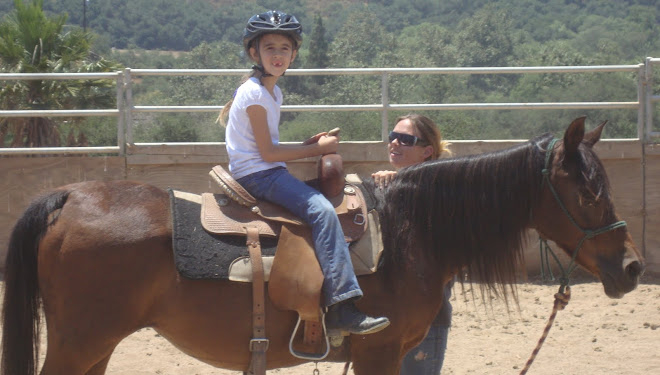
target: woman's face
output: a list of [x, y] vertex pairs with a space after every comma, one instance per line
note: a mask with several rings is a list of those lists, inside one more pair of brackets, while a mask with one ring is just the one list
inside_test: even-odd
[[[388, 144], [389, 159], [392, 166], [398, 169], [423, 162], [427, 158], [432, 155], [433, 147], [426, 144], [425, 140], [420, 139], [423, 145], [402, 145], [398, 139], [394, 139]], [[392, 132], [415, 136], [419, 138], [419, 134], [416, 133], [414, 127], [409, 119], [403, 119], [396, 124]]]

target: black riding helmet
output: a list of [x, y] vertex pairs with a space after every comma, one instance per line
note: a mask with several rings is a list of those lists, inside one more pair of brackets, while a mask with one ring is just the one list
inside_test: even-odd
[[263, 13], [252, 16], [248, 21], [244, 31], [243, 40], [243, 44], [246, 52], [249, 57], [249, 49], [253, 40], [263, 34], [270, 33], [278, 33], [288, 36], [294, 40], [296, 45], [294, 47], [295, 50], [299, 49], [302, 43], [302, 26], [294, 16], [286, 13], [275, 10], [271, 10]]

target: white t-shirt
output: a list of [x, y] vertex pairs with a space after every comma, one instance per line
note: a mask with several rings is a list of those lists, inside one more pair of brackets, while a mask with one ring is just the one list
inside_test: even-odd
[[279, 143], [279, 134], [280, 108], [283, 98], [281, 90], [278, 86], [274, 87], [275, 99], [261, 83], [257, 78], [252, 77], [240, 86], [237, 91], [230, 109], [226, 134], [226, 146], [229, 158], [229, 169], [235, 180], [253, 173], [281, 166], [286, 166], [285, 162], [268, 162], [264, 161], [258, 149], [251, 125], [246, 111], [249, 106], [256, 105], [262, 106], [266, 110], [268, 126], [272, 141], [275, 145]]

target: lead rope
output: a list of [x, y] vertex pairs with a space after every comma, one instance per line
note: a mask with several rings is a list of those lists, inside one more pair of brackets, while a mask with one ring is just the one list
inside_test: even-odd
[[568, 266], [564, 268], [558, 258], [547, 244], [548, 243], [542, 240], [541, 249], [541, 266], [543, 274], [544, 255], [552, 279], [554, 279], [547, 258], [548, 252], [552, 255], [561, 271], [560, 286], [558, 293], [555, 294], [555, 299], [552, 312], [542, 335], [520, 375], [526, 374], [540, 350], [554, 322], [558, 311], [563, 310], [567, 305], [570, 299], [569, 275], [577, 268], [576, 259], [579, 251], [585, 241], [598, 235], [627, 225], [625, 221], [620, 221], [595, 230], [584, 229], [577, 223], [561, 200], [550, 180], [551, 162], [551, 158], [555, 144], [560, 140], [554, 138], [549, 144], [546, 151], [545, 159], [545, 163], [542, 173], [543, 183], [547, 185], [559, 206], [572, 224], [584, 234], [573, 253], [571, 260]]
[[559, 292], [554, 295], [555, 299], [554, 303], [553, 310], [549, 318], [546, 326], [541, 337], [538, 342], [536, 347], [533, 351], [525, 366], [520, 373], [520, 375], [523, 375], [527, 373], [532, 364], [540, 350], [544, 342], [547, 337], [556, 317], [558, 311], [563, 310], [567, 305], [570, 299], [571, 294], [570, 291], [570, 287], [567, 285], [562, 285], [559, 290]]

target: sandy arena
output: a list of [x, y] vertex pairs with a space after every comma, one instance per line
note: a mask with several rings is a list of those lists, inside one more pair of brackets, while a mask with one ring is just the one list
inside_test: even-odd
[[[549, 374], [580, 375], [615, 374], [619, 375], [660, 374], [660, 279], [646, 276], [636, 290], [617, 300], [606, 297], [600, 284], [591, 280], [572, 285], [572, 298], [566, 309], [559, 312], [555, 323], [529, 374]], [[518, 374], [524, 365], [537, 342], [552, 310], [553, 296], [559, 287], [537, 283], [525, 283], [518, 286], [520, 309], [507, 314], [503, 301], [493, 301], [492, 309], [483, 305], [480, 297], [462, 292], [460, 286], [455, 286], [452, 300], [454, 312], [443, 374], [491, 374], [495, 375]], [[144, 375], [151, 374], [174, 375], [236, 375], [241, 373], [214, 368], [182, 353], [151, 329], [143, 329], [127, 338], [117, 347], [108, 367], [108, 375]], [[270, 374], [312, 375], [315, 365], [311, 363], [295, 367], [267, 371]], [[321, 362], [318, 366], [320, 375], [340, 375], [343, 369], [343, 364]]]

